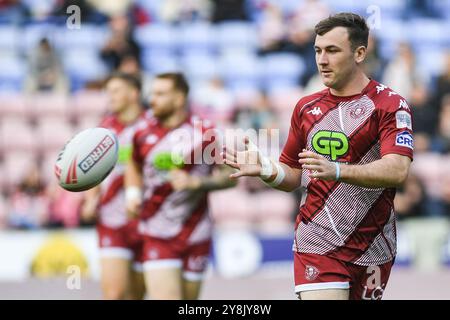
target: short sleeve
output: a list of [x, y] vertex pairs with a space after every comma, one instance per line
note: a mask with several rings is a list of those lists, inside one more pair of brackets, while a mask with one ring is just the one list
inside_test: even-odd
[[407, 156], [413, 160], [413, 121], [410, 108], [407, 103], [406, 100], [399, 96], [394, 98], [385, 100], [385, 105], [379, 109], [379, 133], [381, 148], [381, 156], [388, 154], [398, 154]]
[[300, 122], [299, 105], [298, 103], [295, 109], [291, 118], [291, 123], [287, 140], [280, 156], [279, 161], [293, 168], [301, 169], [301, 164], [297, 161], [299, 160], [298, 155], [306, 145], [300, 129]]

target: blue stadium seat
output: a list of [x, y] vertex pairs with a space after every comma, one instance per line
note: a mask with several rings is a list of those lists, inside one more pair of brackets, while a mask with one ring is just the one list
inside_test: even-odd
[[150, 24], [144, 26], [136, 27], [134, 35], [136, 40], [143, 48], [148, 49], [154, 49], [171, 51], [175, 52], [177, 48], [178, 38], [179, 36], [175, 29], [169, 25], [159, 24]]
[[200, 54], [194, 53], [192, 54], [184, 55], [181, 59], [183, 69], [186, 73], [189, 79], [196, 82], [199, 81], [203, 81], [211, 79], [218, 75], [218, 71], [216, 59], [213, 55], [207, 54], [206, 53]]
[[171, 50], [167, 51], [163, 49], [144, 49], [141, 55], [141, 59], [144, 70], [151, 74], [155, 74], [165, 72], [181, 71], [177, 57]]
[[423, 46], [438, 46], [448, 44], [448, 30], [449, 24], [443, 20], [442, 22], [436, 19], [413, 19], [409, 24], [408, 29], [411, 30], [411, 39], [413, 46], [417, 48]]
[[16, 92], [21, 90], [25, 79], [26, 73], [26, 68], [22, 60], [16, 56], [12, 55], [8, 55], [4, 56], [0, 56], [0, 91], [12, 91]]
[[298, 85], [298, 83], [305, 70], [305, 62], [299, 55], [290, 53], [274, 53], [266, 56], [262, 58], [262, 64], [264, 67], [263, 82], [265, 88], [271, 88], [275, 86], [281, 86], [292, 87]]
[[100, 50], [104, 45], [108, 39], [109, 31], [107, 27], [99, 26], [92, 25], [83, 23], [81, 29], [75, 29], [59, 28], [56, 34], [56, 41], [58, 46], [67, 50], [78, 49], [83, 49], [83, 48]]
[[260, 87], [260, 79], [262, 67], [256, 55], [243, 51], [233, 51], [221, 56], [218, 63], [219, 73], [225, 81], [227, 86], [231, 88], [244, 86], [255, 87]]
[[210, 27], [212, 26], [207, 23], [193, 23], [191, 24], [181, 25], [178, 32], [179, 34], [179, 43], [181, 51], [184, 53], [195, 50], [207, 51], [213, 53], [216, 49], [216, 36], [215, 29]]
[[257, 30], [255, 25], [245, 22], [237, 21], [221, 22], [217, 27], [217, 35], [218, 47], [222, 49], [247, 48], [251, 50], [256, 49], [257, 45]]
[[5, 51], [13, 51], [18, 50], [21, 39], [20, 34], [20, 29], [16, 28], [12, 26], [8, 26], [0, 25], [0, 50]]
[[69, 50], [66, 50], [62, 56], [63, 58], [63, 64], [66, 71], [70, 78], [72, 86], [72, 90], [77, 90], [83, 87], [87, 81], [98, 80], [106, 77], [108, 70], [100, 58], [97, 50], [93, 49], [73, 49]]
[[56, 35], [57, 28], [54, 24], [40, 23], [32, 24], [26, 26], [23, 30], [21, 41], [20, 45], [23, 52], [29, 53], [36, 48], [40, 40], [46, 37], [54, 47], [60, 49], [62, 46], [58, 43]]

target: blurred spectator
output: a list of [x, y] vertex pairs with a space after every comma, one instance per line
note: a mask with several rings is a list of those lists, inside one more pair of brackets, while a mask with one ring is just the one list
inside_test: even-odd
[[382, 83], [390, 87], [400, 95], [409, 101], [412, 95], [412, 91], [415, 84], [424, 83], [424, 77], [420, 75], [417, 69], [415, 56], [410, 45], [406, 43], [399, 43], [397, 54], [389, 63], [384, 71]]
[[382, 75], [382, 71], [384, 66], [384, 60], [383, 62], [379, 50], [379, 46], [378, 41], [373, 35], [369, 35], [367, 52], [363, 67], [365, 72], [370, 78], [375, 79], [381, 79]]
[[410, 174], [402, 188], [398, 188], [394, 201], [394, 205], [397, 214], [397, 218], [400, 220], [407, 218], [425, 216], [427, 215], [425, 204], [426, 202], [426, 196], [424, 186], [417, 176], [413, 174]]
[[83, 198], [81, 193], [76, 193], [67, 191], [63, 189], [56, 184], [52, 184], [48, 189], [49, 207], [49, 217], [48, 226], [53, 228], [58, 227], [63, 227], [68, 228], [75, 227], [79, 226], [80, 220], [80, 211], [82, 199]]
[[429, 136], [433, 135], [436, 130], [436, 125], [438, 117], [437, 111], [433, 109], [429, 102], [429, 93], [427, 88], [424, 84], [420, 83], [415, 83], [411, 93], [411, 97], [409, 103], [412, 112], [413, 118], [414, 133], [425, 133]]
[[256, 130], [265, 129], [279, 128], [280, 127], [277, 122], [277, 115], [273, 110], [270, 104], [269, 97], [264, 93], [259, 94], [261, 95], [256, 96], [252, 104], [247, 106], [240, 107], [236, 112], [234, 118], [234, 122], [237, 127], [246, 130], [251, 128]]
[[81, 2], [86, 2], [88, 3], [97, 10], [103, 14], [110, 17], [126, 15], [132, 4], [133, 0], [122, 0], [118, 1], [102, 0], [87, 0], [85, 1], [81, 0]]
[[[108, 17], [97, 10], [93, 5], [89, 3], [91, 1], [81, 0], [56, 0], [54, 7], [51, 13], [51, 20], [55, 20], [60, 23], [66, 23], [68, 15], [67, 9], [74, 4], [80, 8], [80, 19], [81, 23], [91, 23], [102, 24], [107, 22]], [[121, 3], [124, 1], [111, 1], [111, 3]]]
[[226, 88], [222, 80], [217, 78], [211, 80], [203, 85], [201, 85], [194, 90], [192, 94], [192, 112], [212, 121], [218, 126], [220, 127], [227, 124], [231, 119], [234, 109], [234, 100], [232, 94]]
[[8, 220], [9, 227], [23, 229], [33, 229], [42, 227], [48, 224], [49, 216], [49, 203], [46, 192], [45, 186], [41, 177], [38, 165], [34, 165], [26, 171], [23, 180], [12, 193], [9, 201]]
[[60, 59], [59, 57], [47, 39], [43, 37], [40, 41], [35, 51], [31, 52], [28, 61], [29, 69], [26, 81], [26, 91], [29, 93], [48, 91], [63, 93], [67, 93], [69, 89], [68, 81], [64, 74]]
[[441, 110], [439, 114], [439, 119], [436, 136], [432, 139], [432, 143], [431, 147], [432, 151], [443, 153], [450, 153], [450, 93], [443, 98]]
[[188, 22], [199, 21], [208, 21], [211, 17], [212, 9], [212, 5], [211, 1], [207, 0], [186, 0], [182, 1], [176, 0], [164, 0], [161, 10], [161, 17], [165, 22], [172, 23]]
[[450, 94], [450, 50], [446, 51], [444, 67], [441, 74], [438, 77], [436, 83], [434, 96], [431, 104], [435, 107], [435, 112], [439, 110], [442, 104], [443, 98], [445, 95]]
[[131, 55], [135, 57], [137, 61], [140, 61], [140, 48], [133, 38], [129, 22], [126, 16], [116, 16], [111, 18], [109, 23], [111, 31], [111, 35], [105, 46], [101, 49], [101, 56], [104, 61], [109, 67], [111, 71], [117, 69], [123, 58]]
[[141, 92], [143, 101], [148, 99], [146, 99], [150, 91], [152, 78], [141, 68], [139, 61], [134, 55], [125, 55], [122, 59], [117, 69], [117, 71], [135, 75], [141, 80], [142, 87]]
[[6, 24], [19, 26], [24, 24], [28, 19], [30, 17], [30, 13], [27, 7], [19, 0], [0, 0], [0, 23], [4, 23]]
[[262, 12], [262, 17], [259, 24], [259, 41], [260, 49], [262, 53], [277, 51], [281, 48], [286, 32], [284, 23], [283, 14], [281, 10], [278, 6], [268, 3], [264, 8]]
[[248, 15], [246, 11], [245, 0], [211, 0], [213, 7], [212, 22], [217, 23], [230, 20], [247, 20], [249, 19]]

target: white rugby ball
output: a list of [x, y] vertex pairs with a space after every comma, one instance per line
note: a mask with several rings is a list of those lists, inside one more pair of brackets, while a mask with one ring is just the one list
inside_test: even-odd
[[96, 127], [84, 130], [75, 135], [72, 139], [67, 142], [60, 152], [55, 164], [55, 173], [58, 179], [59, 185], [66, 190], [77, 192], [87, 190], [97, 185], [105, 179], [112, 170], [117, 162], [119, 145], [116, 135], [111, 131], [105, 128]]

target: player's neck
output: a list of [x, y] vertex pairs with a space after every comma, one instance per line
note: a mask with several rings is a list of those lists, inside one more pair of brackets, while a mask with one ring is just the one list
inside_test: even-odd
[[361, 71], [357, 71], [357, 73], [352, 76], [350, 81], [346, 83], [343, 87], [338, 89], [330, 88], [330, 92], [335, 96], [339, 96], [343, 97], [355, 95], [361, 93], [371, 80]]
[[118, 115], [118, 117], [119, 121], [125, 124], [129, 124], [134, 122], [139, 116], [141, 112], [141, 107], [137, 104], [133, 105], [131, 105], [126, 108], [121, 112]]
[[168, 117], [165, 118], [160, 120], [161, 125], [166, 128], [171, 129], [176, 128], [182, 124], [188, 117], [188, 112], [184, 108], [176, 111]]

